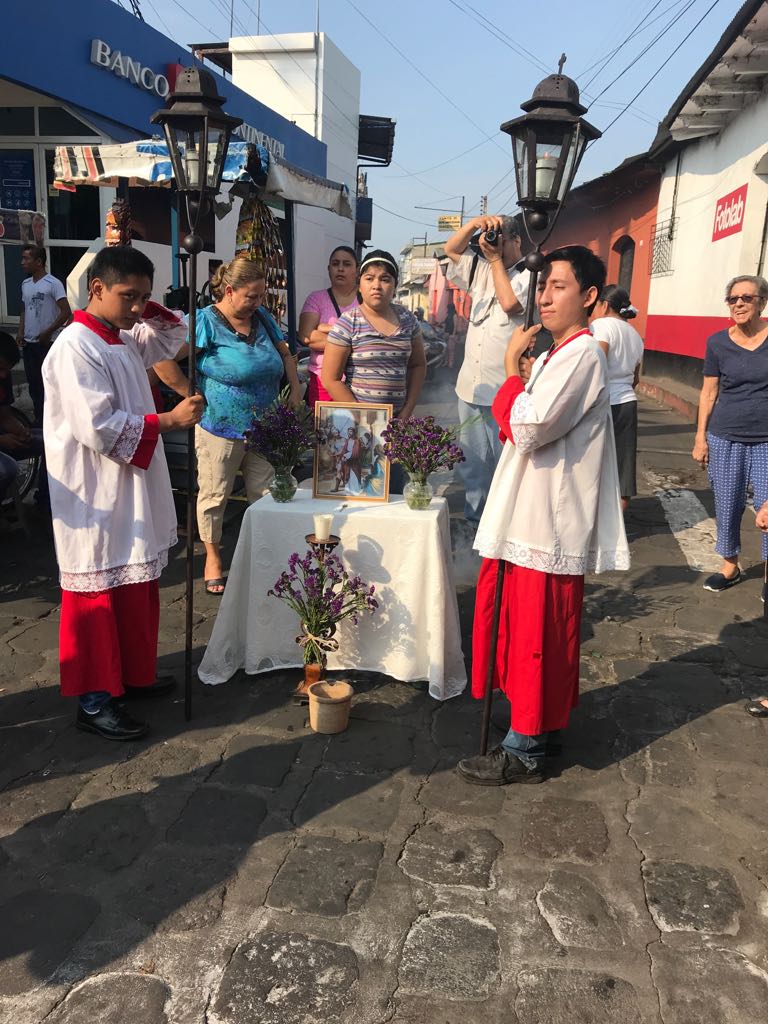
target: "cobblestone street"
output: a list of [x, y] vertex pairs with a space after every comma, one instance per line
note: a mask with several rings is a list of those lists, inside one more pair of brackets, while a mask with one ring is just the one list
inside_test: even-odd
[[[153, 731], [138, 744], [112, 744], [74, 730], [74, 708], [59, 697], [57, 681], [58, 588], [52, 546], [37, 518], [34, 542], [0, 524], [0, 1022], [23, 1024], [476, 1024], [764, 1024], [768, 1002], [767, 725], [744, 714], [743, 700], [767, 690], [768, 646], [760, 599], [763, 568], [751, 511], [743, 519], [745, 582], [720, 596], [703, 591], [695, 557], [712, 558], [705, 524], [683, 523], [679, 535], [668, 509], [683, 489], [713, 515], [708, 483], [689, 458], [693, 430], [676, 415], [647, 400], [641, 402], [640, 493], [628, 516], [633, 570], [588, 579], [582, 651], [582, 699], [544, 785], [483, 789], [464, 784], [453, 771], [457, 759], [477, 749], [480, 709], [467, 695], [440, 706], [422, 688], [371, 675], [352, 676], [356, 692], [349, 731], [327, 738], [308, 730], [306, 709], [290, 703], [297, 670], [234, 679], [220, 687], [195, 686], [193, 720], [185, 724], [181, 698], [135, 705]], [[183, 551], [179, 549], [161, 583], [161, 669], [182, 676], [184, 633]], [[470, 656], [473, 555], [456, 558], [465, 655]], [[196, 659], [200, 658], [219, 605], [199, 588], [196, 598]], [[234, 548], [239, 516], [228, 524], [227, 558]], [[457, 518], [462, 498], [450, 485], [446, 493]]]

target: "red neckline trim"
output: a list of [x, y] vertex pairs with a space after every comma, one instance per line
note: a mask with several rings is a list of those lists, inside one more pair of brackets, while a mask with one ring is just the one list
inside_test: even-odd
[[558, 346], [551, 348], [546, 357], [543, 365], [545, 365], [556, 352], [558, 352], [575, 339], [586, 334], [591, 335], [589, 328], [584, 328], [568, 338]]
[[124, 343], [119, 336], [119, 332], [106, 326], [106, 324], [85, 310], [76, 310], [73, 315], [74, 322], [80, 323], [96, 334], [109, 345], [123, 345]]

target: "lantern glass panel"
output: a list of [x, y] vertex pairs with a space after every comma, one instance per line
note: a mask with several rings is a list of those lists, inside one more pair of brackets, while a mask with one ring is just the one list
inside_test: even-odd
[[536, 142], [535, 159], [535, 198], [553, 202], [558, 202], [558, 186], [561, 179], [559, 172], [566, 153], [567, 142], [571, 133], [571, 126], [561, 123], [549, 123], [539, 121], [533, 128]]
[[529, 196], [529, 181], [528, 138], [529, 134], [526, 124], [517, 125], [512, 134], [513, 161], [517, 183], [518, 197], [524, 199]]
[[219, 127], [210, 126], [208, 130], [206, 188], [214, 194], [218, 193], [225, 162], [229, 132]]
[[568, 150], [564, 164], [563, 173], [559, 183], [557, 200], [563, 202], [569, 191], [576, 171], [583, 155], [588, 140], [581, 132], [578, 123], [567, 140]]

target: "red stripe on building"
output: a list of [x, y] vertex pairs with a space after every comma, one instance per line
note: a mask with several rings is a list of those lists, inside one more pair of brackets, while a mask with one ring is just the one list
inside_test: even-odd
[[645, 348], [650, 350], [703, 359], [707, 339], [713, 334], [729, 327], [732, 321], [727, 317], [660, 315], [648, 314], [645, 335]]

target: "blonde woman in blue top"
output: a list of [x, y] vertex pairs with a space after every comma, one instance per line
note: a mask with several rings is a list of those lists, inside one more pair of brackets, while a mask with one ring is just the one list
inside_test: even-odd
[[196, 332], [198, 359], [199, 387], [206, 400], [205, 414], [195, 432], [199, 489], [197, 507], [198, 529], [206, 551], [204, 579], [207, 592], [219, 596], [225, 587], [220, 549], [224, 512], [238, 469], [243, 472], [248, 502], [253, 503], [265, 494], [273, 476], [272, 467], [261, 457], [245, 449], [243, 434], [250, 427], [254, 412], [262, 411], [277, 398], [284, 371], [290, 384], [292, 403], [300, 404], [302, 396], [295, 363], [278, 325], [262, 305], [266, 292], [266, 281], [263, 273], [254, 262], [241, 257], [219, 267], [210, 286], [216, 302], [198, 313]]

